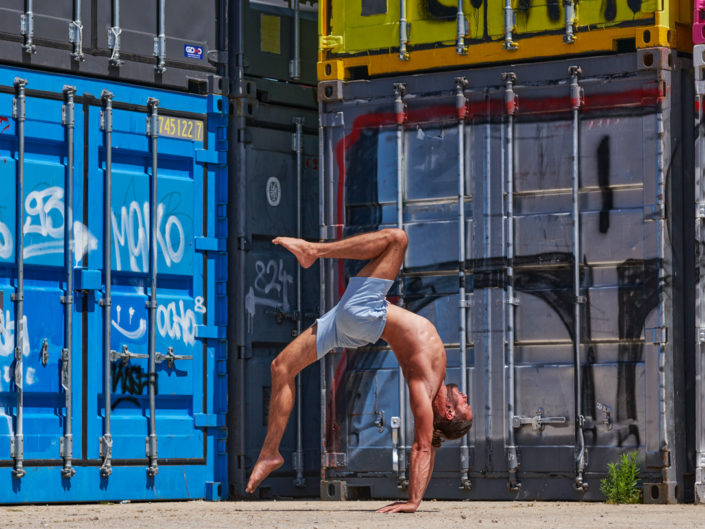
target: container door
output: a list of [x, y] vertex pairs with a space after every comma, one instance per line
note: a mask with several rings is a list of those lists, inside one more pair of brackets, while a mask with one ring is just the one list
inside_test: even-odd
[[[293, 255], [281, 246], [271, 244], [276, 236], [300, 237], [310, 240], [317, 240], [318, 179], [317, 168], [316, 111], [309, 105], [313, 94], [311, 88], [295, 88], [282, 92], [277, 83], [257, 80], [256, 92], [263, 95], [262, 100], [245, 103], [248, 113], [248, 126], [233, 143], [244, 158], [244, 172], [237, 175], [246, 189], [246, 249], [244, 269], [244, 302], [235, 317], [243, 317], [244, 337], [247, 353], [244, 362], [243, 398], [236, 396], [240, 415], [235, 421], [243, 421], [246, 426], [242, 442], [245, 455], [245, 473], [249, 474], [257, 458], [266, 433], [271, 389], [270, 362], [318, 317], [319, 265], [303, 270]], [[302, 372], [297, 379], [296, 404], [283, 439], [280, 450], [285, 459], [284, 466], [263, 483], [258, 493], [262, 498], [275, 493], [296, 496], [315, 494], [318, 489], [317, 473], [320, 462], [320, 449], [318, 444], [319, 366], [315, 364]], [[235, 486], [234, 495], [243, 495], [244, 484]]]
[[[80, 432], [82, 421], [80, 413], [74, 415], [67, 425], [67, 396], [73, 404], [80, 402], [81, 389], [72, 384], [80, 372], [81, 347], [79, 318], [73, 317], [71, 326], [67, 324], [67, 318], [75, 315], [77, 305], [70, 303], [67, 280], [75, 265], [80, 267], [88, 246], [76, 244], [66, 269], [64, 234], [66, 222], [73, 222], [73, 231], [95, 244], [95, 238], [85, 230], [80, 211], [66, 211], [69, 148], [79, 154], [82, 143], [82, 115], [77, 114], [75, 121], [76, 132], [73, 145], [69, 145], [66, 126], [62, 122], [63, 95], [59, 93], [16, 97], [14, 86], [2, 85], [0, 96], [0, 161], [5, 179], [0, 216], [0, 261], [5, 269], [0, 288], [0, 331], [2, 338], [0, 346], [0, 392], [3, 402], [3, 419], [0, 423], [0, 452], [3, 466], [27, 465], [27, 460], [49, 460], [61, 466], [62, 436], [73, 431]], [[83, 165], [78, 157], [74, 169], [73, 202], [81, 204], [82, 190], [78, 184]], [[16, 333], [20, 299], [23, 331], [19, 342]], [[76, 435], [74, 450], [81, 451], [80, 435]], [[24, 191], [20, 197], [19, 185], [21, 171], [24, 183]], [[66, 355], [62, 361], [62, 351], [71, 350], [74, 363]], [[20, 156], [20, 143], [24, 144], [24, 160]], [[21, 355], [15, 352], [19, 344]]]
[[[157, 174], [156, 221], [157, 258], [157, 297], [156, 318], [152, 320], [148, 306], [151, 294], [150, 258], [151, 206], [150, 189], [153, 167], [154, 146], [146, 129], [148, 109], [134, 110], [115, 100], [112, 113], [112, 183], [110, 211], [112, 288], [110, 346], [115, 352], [111, 359], [111, 426], [113, 463], [144, 461], [146, 438], [151, 434], [150, 417], [155, 414], [159, 462], [168, 470], [175, 462], [197, 464], [205, 459], [204, 431], [196, 426], [195, 417], [205, 413], [208, 379], [204, 342], [199, 339], [199, 326], [203, 325], [207, 311], [204, 292], [207, 279], [204, 254], [198, 253], [197, 237], [203, 238], [208, 208], [203, 168], [195, 163], [195, 150], [203, 147], [207, 123], [204, 115], [178, 116], [167, 108], [158, 108]], [[92, 408], [97, 401], [97, 421], [91, 421], [89, 437], [93, 439], [101, 438], [105, 408], [102, 347], [90, 352], [88, 392], [98, 397], [89, 399]], [[106, 170], [104, 135], [100, 128], [101, 108], [92, 106], [90, 124], [95, 155], [91, 161], [102, 173]], [[101, 201], [103, 190], [101, 179], [96, 178], [89, 191], [89, 201]], [[155, 334], [156, 372], [150, 375], [149, 348], [150, 332]], [[102, 344], [100, 318], [96, 318], [93, 339]], [[149, 385], [153, 375], [155, 380], [155, 404], [150, 406]], [[89, 445], [89, 458], [99, 458], [99, 443]], [[96, 225], [103, 226], [103, 211], [94, 211]], [[103, 267], [98, 256], [92, 266]]]

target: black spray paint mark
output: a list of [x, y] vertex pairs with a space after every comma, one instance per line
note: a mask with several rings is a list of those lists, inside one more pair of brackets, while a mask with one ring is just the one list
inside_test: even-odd
[[637, 446], [641, 444], [637, 421], [636, 388], [636, 363], [643, 360], [643, 344], [640, 339], [647, 317], [658, 305], [661, 287], [658, 276], [659, 262], [656, 258], [647, 260], [629, 259], [617, 267], [619, 289], [618, 296], [618, 322], [620, 342], [618, 348], [618, 382], [616, 400], [616, 419], [618, 423], [628, 422], [628, 430], [619, 432], [619, 446], [622, 446], [627, 438], [633, 435]]
[[602, 204], [599, 219], [599, 229], [600, 233], [605, 233], [609, 230], [610, 218], [610, 210], [613, 209], [613, 193], [610, 187], [610, 136], [604, 136], [600, 142], [597, 150], [598, 184], [601, 189]]
[[560, 5], [558, 0], [547, 0], [546, 8], [547, 10], [547, 15], [550, 21], [554, 22], [558, 22], [561, 18], [561, 14]]
[[631, 9], [634, 14], [638, 13], [641, 9], [642, 5], [642, 0], [627, 0], [628, 7]]
[[[119, 363], [112, 364], [112, 392], [133, 395], [144, 395], [148, 390], [150, 378], [149, 373], [143, 370], [141, 366]], [[155, 393], [158, 393], [158, 379], [155, 372], [154, 379]]]
[[474, 9], [478, 9], [483, 5], [484, 1], [485, 0], [471, 0], [471, 5]]
[[608, 21], [613, 21], [616, 17], [616, 11], [617, 9], [616, 4], [616, 0], [605, 0], [605, 2], [603, 10], [603, 14], [604, 18]]
[[425, 0], [424, 5], [427, 14], [431, 19], [438, 20], [445, 20], [455, 18], [457, 15], [457, 7], [453, 6], [449, 6], [442, 4], [437, 0]]

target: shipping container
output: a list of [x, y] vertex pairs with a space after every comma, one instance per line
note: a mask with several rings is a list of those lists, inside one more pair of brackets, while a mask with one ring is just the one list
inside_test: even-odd
[[[304, 1], [294, 0], [252, 0], [245, 2], [230, 2], [234, 9], [242, 8], [242, 28], [234, 21], [231, 27], [235, 33], [231, 40], [241, 34], [241, 45], [244, 52], [242, 59], [242, 66], [246, 76], [295, 82], [314, 86], [317, 81], [316, 63], [317, 41], [317, 2], [313, 0]], [[232, 16], [233, 21], [239, 20], [239, 13]], [[236, 49], [232, 41], [230, 49]]]
[[0, 65], [0, 164], [4, 191], [0, 199], [0, 335], [0, 396], [3, 404], [0, 431], [0, 469], [6, 484], [0, 493], [0, 503], [219, 498], [228, 495], [225, 416], [227, 407], [226, 331], [227, 99], [214, 95], [196, 95]]
[[[317, 265], [303, 271], [292, 254], [271, 242], [275, 236], [297, 236], [315, 240], [318, 232], [318, 158], [316, 89], [312, 87], [246, 77], [241, 80], [242, 97], [232, 98], [233, 118], [230, 123], [230, 226], [229, 253], [232, 257], [233, 274], [228, 295], [232, 306], [228, 333], [230, 346], [229, 365], [231, 382], [228, 414], [231, 497], [243, 496], [248, 477], [257, 458], [266, 433], [271, 388], [270, 363], [278, 353], [319, 315], [319, 278]], [[320, 477], [320, 418], [319, 367], [314, 365], [303, 371], [296, 380], [296, 405], [280, 448], [286, 462], [260, 486], [256, 494], [262, 498], [278, 496], [296, 497], [317, 495]]]
[[693, 50], [693, 62], [695, 82], [695, 169], [694, 173], [695, 219], [695, 259], [696, 281], [694, 285], [695, 307], [695, 353], [693, 363], [687, 367], [696, 377], [694, 405], [695, 409], [695, 431], [694, 446], [695, 470], [695, 503], [705, 503], [705, 339], [705, 260], [703, 246], [705, 242], [705, 183], [703, 179], [705, 167], [705, 147], [703, 123], [703, 97], [705, 93], [705, 44], [696, 44]]
[[39, 0], [3, 0], [0, 4], [0, 54], [3, 62], [35, 68], [47, 68], [66, 72], [176, 88], [201, 93], [220, 91], [226, 63], [227, 0], [195, 3], [181, 0], [118, 0], [95, 2]]
[[589, 54], [635, 51], [642, 48], [669, 47], [690, 53], [692, 49], [693, 19], [692, 2], [673, 0], [663, 2], [614, 0], [604, 1], [589, 0], [580, 2], [549, 0], [535, 3], [522, 1], [498, 0], [436, 0], [408, 2], [404, 0], [362, 0], [362, 3], [340, 2], [322, 3], [319, 12], [320, 35], [318, 73], [320, 80], [351, 80], [396, 73], [453, 68], [471, 65]]
[[227, 84], [223, 86], [229, 62], [236, 59], [229, 54], [235, 42], [243, 42], [246, 52], [239, 60], [249, 75], [316, 84], [315, 62], [317, 13], [315, 4], [282, 0], [259, 0], [237, 2], [225, 0], [193, 3], [183, 0], [114, 0], [102, 2], [35, 0], [1, 0], [0, 5], [0, 56], [3, 63], [46, 69], [179, 89], [202, 94], [227, 91]]
[[[637, 450], [646, 502], [670, 502], [692, 497], [694, 413], [694, 241], [693, 154], [693, 82], [691, 61], [666, 48], [651, 48], [629, 53], [346, 82], [321, 82], [321, 238], [328, 239], [388, 227], [403, 226], [410, 242], [399, 280], [390, 290], [391, 299], [435, 323], [448, 355], [447, 382], [455, 382], [469, 395], [475, 422], [466, 439], [445, 443], [438, 453], [428, 496], [437, 498], [601, 500], [600, 480], [622, 453]], [[408, 481], [408, 452], [414, 436], [407, 392], [393, 352], [382, 342], [364, 349], [332, 353], [325, 358], [322, 497], [405, 497]], [[331, 261], [323, 266], [323, 308], [331, 308], [361, 264]]]

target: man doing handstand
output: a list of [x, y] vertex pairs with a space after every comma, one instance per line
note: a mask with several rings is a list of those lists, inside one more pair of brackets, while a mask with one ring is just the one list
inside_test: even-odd
[[418, 508], [431, 477], [436, 449], [442, 438], [455, 439], [462, 437], [472, 425], [472, 413], [465, 394], [461, 393], [455, 384], [444, 384], [446, 372], [446, 356], [443, 344], [433, 324], [425, 318], [388, 302], [384, 299], [402, 264], [407, 246], [406, 233], [399, 229], [384, 229], [377, 232], [363, 234], [328, 243], [313, 243], [294, 238], [277, 237], [272, 242], [283, 246], [293, 253], [302, 267], [308, 268], [319, 258], [370, 260], [355, 277], [351, 278], [347, 288], [339, 303], [287, 346], [271, 363], [272, 385], [267, 435], [245, 491], [252, 493], [267, 476], [283, 464], [283, 458], [279, 452], [279, 445], [294, 404], [296, 375], [308, 365], [321, 358], [335, 347], [354, 348], [377, 342], [380, 337], [391, 346], [400, 365], [409, 390], [409, 403], [414, 419], [414, 438], [410, 458], [409, 501], [392, 503], [377, 512], [413, 512]]

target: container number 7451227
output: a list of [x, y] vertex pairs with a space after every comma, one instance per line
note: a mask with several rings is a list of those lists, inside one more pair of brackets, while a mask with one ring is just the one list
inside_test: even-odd
[[159, 118], [159, 135], [201, 142], [203, 141], [203, 121], [191, 119], [173, 117], [160, 115]]

